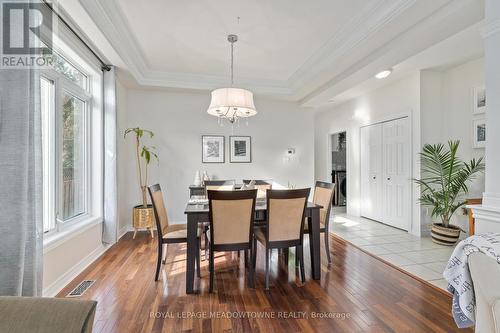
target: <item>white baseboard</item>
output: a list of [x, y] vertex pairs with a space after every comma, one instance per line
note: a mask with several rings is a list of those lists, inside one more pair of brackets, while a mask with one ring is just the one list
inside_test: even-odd
[[109, 249], [110, 246], [102, 244], [88, 255], [81, 260], [67, 271], [55, 281], [46, 288], [43, 289], [42, 295], [45, 297], [53, 297], [56, 295], [69, 283], [91, 264], [96, 260]]
[[119, 228], [118, 235], [118, 240], [120, 240], [127, 232], [134, 231], [133, 227], [131, 226], [125, 226], [120, 229]]

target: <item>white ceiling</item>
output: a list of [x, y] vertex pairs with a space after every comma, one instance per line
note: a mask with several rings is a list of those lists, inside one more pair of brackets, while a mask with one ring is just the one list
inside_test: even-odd
[[482, 19], [483, 1], [469, 0], [321, 0], [300, 1], [280, 0], [192, 0], [188, 1], [168, 0], [61, 0], [76, 23], [87, 26], [89, 16], [118, 55], [126, 70], [142, 85], [176, 88], [208, 90], [228, 84], [229, 71], [229, 44], [226, 39], [228, 33], [237, 33], [240, 39], [235, 46], [235, 68], [236, 84], [251, 89], [256, 93], [294, 100], [309, 106], [323, 105], [332, 98], [373, 76], [373, 71], [393, 66], [473, 24]]
[[114, 5], [124, 18], [141, 52], [148, 67], [155, 70], [196, 75], [218, 76], [228, 74], [230, 49], [226, 37], [230, 32], [239, 35], [239, 41], [235, 44], [236, 74], [243, 77], [283, 81], [288, 79], [304, 62], [330, 38], [348, 23], [349, 19], [366, 9], [369, 1], [361, 0], [320, 0], [311, 2], [283, 0], [259, 0], [255, 1], [235, 0], [171, 1], [153, 0], [146, 3], [136, 0], [115, 1]]
[[340, 104], [383, 86], [393, 83], [414, 73], [421, 70], [440, 71], [444, 71], [461, 63], [482, 57], [484, 53], [483, 41], [481, 35], [481, 24], [477, 23], [413, 56], [393, 66], [393, 72], [388, 78], [381, 80], [372, 76], [361, 83], [354, 86], [340, 93], [330, 100], [329, 104], [324, 107], [329, 107]]

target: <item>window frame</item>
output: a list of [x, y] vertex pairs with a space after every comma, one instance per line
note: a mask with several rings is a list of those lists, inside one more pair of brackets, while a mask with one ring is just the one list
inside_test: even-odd
[[[46, 187], [44, 183], [55, 184], [55, 178], [56, 180], [55, 167], [56, 161], [52, 158], [47, 158], [43, 157], [43, 200], [43, 217], [44, 221], [43, 226], [43, 231], [45, 235], [52, 234], [57, 227], [55, 216], [55, 193], [54, 189], [50, 187]], [[48, 110], [48, 114], [42, 114], [42, 134], [44, 142], [42, 143], [43, 155], [54, 156], [56, 141], [55, 135], [54, 135], [56, 128], [55, 124], [56, 94], [55, 89], [56, 85], [53, 77], [42, 73], [39, 78], [40, 84], [42, 79], [48, 81], [51, 86], [51, 90], [49, 98], [51, 98], [50, 105], [50, 110]], [[48, 231], [45, 230], [45, 224], [46, 220], [50, 221]]]
[[[44, 251], [69, 237], [77, 234], [86, 227], [103, 221], [103, 150], [103, 77], [102, 72], [89, 58], [85, 58], [83, 54], [77, 53], [78, 48], [73, 44], [64, 42], [56, 37], [53, 46], [55, 52], [79, 71], [86, 76], [86, 90], [62, 74], [52, 69], [40, 69], [38, 79], [44, 78], [54, 83], [54, 89], [55, 105], [50, 120], [54, 129], [49, 149], [50, 153], [49, 171], [53, 181], [48, 184], [49, 197], [49, 207], [52, 212], [46, 215], [53, 219], [54, 228], [43, 232], [44, 238]], [[85, 159], [84, 200], [85, 213], [79, 215], [66, 220], [62, 221], [63, 197], [63, 166], [62, 162], [63, 144], [63, 97], [66, 93], [84, 102], [84, 138], [85, 146], [84, 151]], [[48, 189], [44, 186], [44, 192]]]

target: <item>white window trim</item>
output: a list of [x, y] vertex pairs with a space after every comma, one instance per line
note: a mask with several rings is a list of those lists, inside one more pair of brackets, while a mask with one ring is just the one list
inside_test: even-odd
[[[43, 114], [42, 124], [43, 128], [42, 132], [43, 138], [43, 156], [48, 155], [52, 155], [55, 145], [55, 138], [52, 134], [55, 130], [55, 82], [46, 75], [41, 75], [41, 78], [51, 83], [51, 89], [48, 102], [50, 111], [46, 114]], [[45, 232], [45, 221], [52, 221], [51, 225], [55, 225], [54, 209], [50, 209], [55, 206], [55, 202], [54, 191], [44, 186], [43, 189], [43, 196], [44, 200], [43, 205], [43, 216], [44, 222], [43, 227]], [[43, 159], [43, 183], [54, 183], [55, 179], [54, 180], [55, 174], [54, 170], [55, 159]]]
[[[55, 228], [45, 233], [43, 241], [44, 247], [44, 253], [94, 226], [103, 222], [103, 140], [103, 90], [102, 73], [97, 65], [87, 58], [81, 56], [84, 52], [76, 53], [77, 46], [70, 41], [71, 47], [58, 37], [54, 35], [53, 45], [56, 52], [60, 54], [79, 70], [87, 75], [88, 92], [78, 85], [66, 79], [63, 75], [52, 70], [44, 70], [39, 74], [54, 82], [56, 90], [56, 96], [64, 90], [78, 98], [86, 101], [86, 126], [91, 128], [86, 135], [86, 150], [88, 167], [86, 186], [87, 213], [64, 222], [58, 220], [56, 216]], [[59, 156], [56, 146], [57, 142], [62, 143], [59, 123], [54, 123], [56, 130], [56, 135], [59, 139], [51, 147], [51, 156]], [[62, 113], [62, 104], [56, 101], [54, 116], [60, 123]], [[60, 208], [60, 198], [54, 198], [53, 204]], [[54, 179], [58, 189], [61, 179]], [[54, 164], [54, 168], [61, 167]], [[49, 171], [55, 172], [55, 169]]]

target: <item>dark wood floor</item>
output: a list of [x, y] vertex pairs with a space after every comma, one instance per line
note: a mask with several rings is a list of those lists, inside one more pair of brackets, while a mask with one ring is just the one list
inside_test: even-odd
[[[83, 279], [97, 279], [95, 283], [82, 298], [98, 300], [98, 305], [93, 332], [324, 332], [470, 332], [457, 329], [450, 314], [451, 298], [423, 282], [415, 279], [363, 252], [350, 244], [332, 237], [333, 265], [329, 268], [323, 257], [321, 282], [310, 280], [306, 265], [306, 284], [301, 284], [294, 266], [293, 253], [288, 268], [276, 251], [273, 255], [270, 292], [264, 291], [264, 263], [262, 255], [257, 259], [257, 280], [255, 289], [247, 288], [243, 261], [229, 253], [218, 254], [216, 261], [216, 293], [208, 294], [208, 275], [207, 262], [202, 260], [202, 278], [195, 283], [201, 294], [185, 295], [185, 245], [169, 245], [167, 263], [163, 268], [159, 281], [155, 283], [154, 276], [156, 257], [156, 243], [145, 233], [141, 233], [134, 241], [129, 233], [66, 287], [58, 296], [63, 297]], [[328, 316], [332, 318], [312, 318], [316, 314]], [[239, 319], [226, 318], [238, 314]], [[263, 253], [261, 246], [258, 254]], [[306, 262], [309, 256], [306, 250]], [[202, 317], [197, 319], [189, 316]]]

